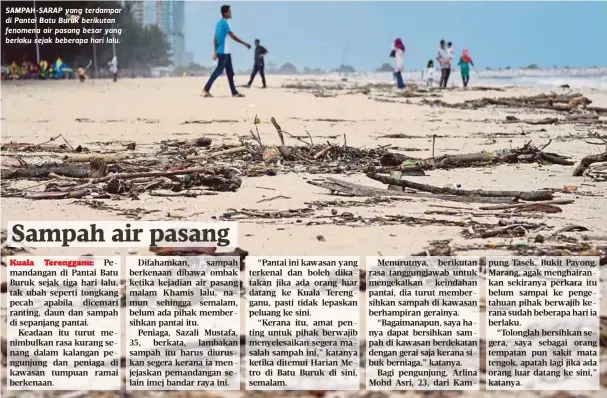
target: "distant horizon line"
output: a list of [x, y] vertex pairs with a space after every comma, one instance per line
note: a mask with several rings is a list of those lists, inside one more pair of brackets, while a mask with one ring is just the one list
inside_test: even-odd
[[[556, 65], [550, 66], [544, 66], [537, 64], [528, 64], [530, 65], [514, 67], [510, 66], [491, 67], [477, 68], [478, 71], [508, 71], [523, 70], [528, 71], [551, 70], [560, 70], [585, 69], [596, 70], [607, 69], [607, 65], [573, 66], [560, 66]], [[290, 62], [286, 62], [279, 66], [274, 66], [270, 68], [266, 65], [266, 73], [279, 71], [284, 67], [289, 64], [295, 67], [296, 73], [301, 73], [305, 69], [312, 71], [327, 73], [340, 72], [340, 69], [347, 68], [352, 68], [354, 73], [361, 72], [391, 72], [388, 70], [382, 70], [383, 65], [377, 68], [371, 69], [356, 69], [353, 65], [343, 64], [338, 67], [330, 69], [326, 69], [318, 67], [311, 67], [305, 66], [301, 68]], [[191, 62], [203, 68], [211, 70], [215, 69], [215, 65], [205, 65], [195, 62]], [[422, 71], [426, 68], [408, 69], [405, 66], [405, 71]], [[238, 72], [252, 71], [252, 68], [248, 69], [239, 69]], [[173, 68], [188, 68], [189, 66], [178, 66]], [[392, 68], [392, 64], [384, 63], [388, 65]]]

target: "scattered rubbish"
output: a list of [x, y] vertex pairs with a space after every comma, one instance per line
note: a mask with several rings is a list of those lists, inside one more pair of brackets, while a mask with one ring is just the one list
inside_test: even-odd
[[442, 194], [462, 196], [474, 196], [500, 198], [504, 197], [530, 201], [549, 200], [553, 199], [553, 193], [549, 190], [531, 191], [527, 192], [523, 191], [487, 191], [479, 189], [477, 190], [466, 190], [454, 188], [443, 188], [425, 184], [418, 183], [402, 179], [397, 181], [375, 173], [367, 173], [367, 176], [372, 179], [386, 184], [402, 186], [404, 188], [409, 188], [424, 192], [429, 192], [435, 194]]
[[561, 95], [554, 93], [550, 94], [540, 94], [535, 96], [521, 97], [512, 97], [486, 98], [470, 100], [459, 103], [449, 103], [439, 100], [432, 101], [424, 99], [421, 101], [425, 104], [450, 108], [469, 109], [477, 109], [489, 106], [500, 106], [512, 108], [543, 109], [547, 109], [564, 112], [569, 112], [581, 106], [587, 110], [595, 112], [598, 114], [607, 114], [607, 109], [594, 107], [593, 109], [587, 106], [593, 102], [580, 93], [576, 93]]
[[[607, 150], [600, 154], [593, 155], [589, 155], [583, 158], [573, 171], [573, 176], [582, 176], [587, 169], [593, 164], [599, 162], [607, 162]], [[607, 147], [607, 142], [606, 145]]]
[[551, 139], [548, 143], [540, 147], [534, 146], [530, 140], [519, 148], [489, 152], [484, 152], [454, 155], [445, 155], [423, 159], [412, 158], [402, 154], [385, 152], [380, 159], [381, 166], [400, 166], [400, 171], [408, 171], [440, 169], [447, 169], [467, 167], [475, 167], [499, 164], [508, 164], [531, 163], [569, 165], [575, 164], [568, 157], [553, 153], [544, 152], [544, 149], [552, 142]]

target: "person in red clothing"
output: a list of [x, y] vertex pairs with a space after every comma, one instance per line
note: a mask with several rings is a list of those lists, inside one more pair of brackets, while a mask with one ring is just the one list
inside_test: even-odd
[[467, 48], [464, 48], [461, 56], [459, 60], [458, 65], [460, 66], [460, 70], [462, 78], [463, 86], [467, 87], [470, 77], [470, 65], [474, 66], [472, 59], [469, 55]]
[[397, 88], [401, 89], [405, 89], [405, 84], [402, 75], [404, 59], [405, 52], [405, 48], [404, 44], [400, 38], [396, 38], [394, 42], [390, 55], [390, 57], [395, 58], [395, 68], [393, 74], [397, 84]]

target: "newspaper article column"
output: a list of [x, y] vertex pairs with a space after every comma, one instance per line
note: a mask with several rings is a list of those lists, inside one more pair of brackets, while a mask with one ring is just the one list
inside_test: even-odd
[[240, 390], [240, 258], [231, 256], [219, 257], [133, 257], [127, 257], [127, 362], [127, 390]]
[[599, 390], [600, 375], [599, 366], [600, 357], [599, 278], [599, 257], [488, 257], [487, 309], [486, 328], [486, 366], [487, 372], [486, 389], [492, 390]]
[[247, 261], [245, 318], [247, 346], [245, 385], [247, 390], [360, 390], [360, 301], [360, 274], [358, 257], [249, 257]]
[[479, 300], [479, 259], [475, 257], [367, 257], [366, 266], [366, 304], [367, 347], [366, 352], [366, 381], [368, 390], [478, 390], [480, 377], [479, 348], [480, 321]]
[[63, 257], [21, 256], [8, 258], [8, 283], [7, 352], [8, 356], [7, 369], [8, 373], [7, 388], [11, 390], [117, 390], [121, 389], [120, 367], [121, 345], [120, 316], [120, 257]]

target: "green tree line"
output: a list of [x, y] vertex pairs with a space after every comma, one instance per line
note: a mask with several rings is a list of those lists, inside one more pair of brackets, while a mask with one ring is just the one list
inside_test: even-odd
[[[115, 19], [115, 23], [59, 23], [37, 23], [37, 27], [40, 31], [38, 38], [51, 38], [53, 43], [39, 44], [40, 59], [52, 62], [60, 55], [67, 64], [86, 59], [94, 60], [95, 54], [99, 68], [105, 67], [113, 55], [113, 44], [105, 42], [93, 45], [90, 40], [92, 34], [54, 33], [56, 29], [92, 28], [101, 29], [101, 34], [95, 34], [95, 38], [100, 39], [103, 35], [104, 30], [112, 28], [121, 30], [121, 35], [114, 34], [114, 38], [120, 41], [114, 45], [120, 68], [137, 68], [153, 66], [170, 66], [170, 44], [161, 30], [155, 25], [143, 26], [134, 18], [130, 2], [123, 3], [115, 1], [37, 1], [36, 10], [63, 7], [63, 12], [59, 14], [37, 14], [37, 22], [41, 17], [50, 18], [66, 17], [65, 9], [123, 9], [119, 14], [81, 14], [85, 18]], [[33, 7], [33, 1], [2, 1], [2, 29], [1, 33], [2, 53], [2, 62], [6, 64], [15, 61], [19, 63], [25, 60], [36, 62], [36, 53], [35, 34], [6, 33], [8, 29], [35, 29], [35, 23], [17, 23], [15, 18], [34, 19], [34, 13], [16, 13], [18, 7]], [[55, 43], [55, 37], [61, 37], [89, 39], [89, 43], [82, 44], [72, 43]], [[31, 43], [8, 43], [6, 39], [22, 38], [31, 40]], [[42, 33], [50, 27], [51, 33]], [[7, 18], [12, 18], [12, 22], [7, 24]], [[104, 37], [112, 38], [111, 34]]]

